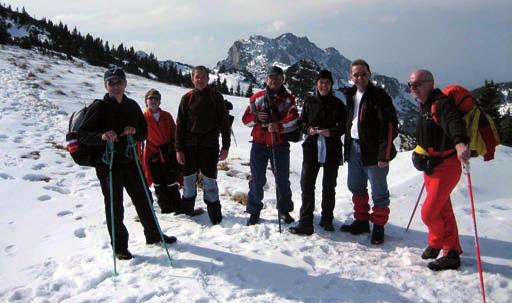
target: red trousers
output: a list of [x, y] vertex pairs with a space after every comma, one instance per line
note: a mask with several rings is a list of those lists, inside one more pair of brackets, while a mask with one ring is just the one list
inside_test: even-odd
[[434, 248], [442, 249], [446, 252], [454, 248], [460, 254], [463, 252], [460, 245], [456, 220], [453, 211], [450, 198], [450, 194], [457, 184], [460, 178], [462, 169], [461, 164], [456, 155], [454, 155], [435, 168], [434, 172], [431, 176], [424, 174], [424, 181], [427, 194], [421, 210], [421, 216], [424, 223], [428, 228], [428, 245]]

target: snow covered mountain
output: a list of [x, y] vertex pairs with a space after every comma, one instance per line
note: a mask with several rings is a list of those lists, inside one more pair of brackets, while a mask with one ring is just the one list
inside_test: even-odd
[[[390, 220], [386, 227], [386, 242], [380, 246], [371, 245], [368, 235], [354, 236], [339, 232], [327, 232], [316, 225], [320, 217], [320, 202], [315, 211], [315, 234], [309, 237], [298, 237], [285, 230], [281, 235], [277, 230], [275, 199], [276, 188], [269, 168], [260, 225], [245, 227], [245, 206], [240, 204], [248, 189], [250, 145], [250, 129], [243, 125], [240, 118], [248, 102], [248, 98], [232, 97], [235, 120], [233, 128], [238, 144], [232, 144], [228, 161], [220, 164], [218, 181], [224, 216], [221, 224], [211, 227], [207, 215], [190, 218], [183, 215], [156, 214], [165, 234], [177, 236], [178, 242], [168, 248], [176, 263], [172, 267], [160, 246], [145, 245], [143, 232], [130, 199], [125, 197], [125, 223], [130, 233], [129, 245], [135, 259], [117, 263], [119, 276], [112, 277], [112, 253], [104, 215], [103, 197], [93, 169], [75, 165], [63, 147], [70, 113], [104, 94], [103, 67], [93, 66], [80, 59], [67, 60], [35, 50], [0, 45], [0, 191], [0, 302], [286, 302], [402, 302], [480, 302], [479, 280], [474, 247], [473, 228], [466, 176], [462, 177], [451, 197], [464, 251], [461, 269], [438, 273], [429, 270], [420, 255], [426, 244], [426, 230], [417, 211], [409, 233], [404, 231], [422, 184], [422, 177], [410, 164], [410, 152], [401, 152], [390, 164], [389, 185], [392, 198]], [[485, 163], [479, 159], [472, 159], [471, 174], [476, 205], [476, 215], [488, 302], [507, 303], [512, 301], [512, 206], [512, 188], [510, 184], [512, 165], [512, 148], [499, 146], [495, 160]], [[181, 96], [188, 90], [128, 73], [128, 95], [143, 106], [142, 98], [149, 88], [157, 88], [162, 94], [162, 107], [175, 116]], [[346, 184], [347, 170], [346, 165], [340, 167], [336, 192], [335, 225], [350, 221], [353, 214], [351, 196]], [[292, 144], [290, 178], [295, 206], [292, 216], [298, 218], [300, 205], [300, 179], [302, 152], [300, 144]], [[321, 173], [317, 182], [316, 200], [321, 201]], [[199, 188], [198, 205], [203, 192]]]

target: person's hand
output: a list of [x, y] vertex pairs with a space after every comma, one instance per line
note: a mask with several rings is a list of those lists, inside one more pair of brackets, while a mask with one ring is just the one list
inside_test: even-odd
[[328, 137], [330, 136], [330, 132], [329, 129], [318, 129], [317, 132], [319, 135], [325, 136], [323, 137]]
[[278, 122], [272, 122], [274, 123], [270, 123], [268, 127], [268, 131], [271, 132], [279, 133], [281, 132], [280, 123]]
[[257, 114], [257, 118], [260, 123], [268, 123], [269, 119], [269, 117], [268, 113], [263, 111], [259, 111]]
[[176, 154], [176, 158], [177, 162], [181, 165], [185, 165], [185, 156], [183, 151], [177, 151]]
[[308, 135], [313, 136], [317, 134], [318, 134], [318, 128], [314, 127], [309, 127], [308, 131]]
[[136, 129], [134, 127], [130, 126], [126, 126], [123, 131], [121, 135], [122, 136], [128, 135], [132, 135], [136, 133]]
[[382, 161], [378, 161], [378, 167], [380, 168], [384, 168], [388, 166], [389, 166], [389, 162]]
[[112, 130], [111, 130], [102, 134], [101, 139], [105, 141], [114, 141], [112, 142], [118, 141], [117, 134]]
[[455, 145], [456, 150], [458, 159], [464, 164], [468, 164], [471, 156], [471, 152], [467, 144], [463, 143], [459, 143]]
[[222, 161], [226, 160], [228, 156], [229, 152], [229, 151], [225, 149], [221, 149], [219, 156], [219, 160]]

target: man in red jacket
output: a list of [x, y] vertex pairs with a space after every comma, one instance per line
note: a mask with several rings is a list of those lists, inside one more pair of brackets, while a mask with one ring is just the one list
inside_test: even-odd
[[297, 129], [298, 114], [294, 97], [284, 88], [284, 73], [282, 69], [273, 65], [268, 71], [266, 80], [267, 88], [254, 94], [251, 98], [242, 118], [243, 123], [247, 126], [252, 128], [251, 136], [253, 137], [250, 157], [251, 179], [249, 183], [248, 203], [246, 211], [250, 214], [247, 225], [253, 225], [259, 223], [260, 212], [263, 206], [263, 188], [266, 183], [266, 171], [269, 160], [273, 169], [276, 185], [277, 206], [279, 215], [287, 225], [295, 220], [289, 214], [293, 209], [292, 193], [290, 187], [289, 177], [290, 155], [289, 144], [283, 135]]
[[[424, 70], [417, 70], [410, 75], [408, 84], [414, 97], [420, 102], [420, 114], [417, 127], [417, 143], [428, 155], [429, 164], [424, 167], [416, 162], [415, 166], [419, 169], [424, 171], [424, 181], [427, 194], [421, 210], [421, 216], [423, 221], [428, 228], [428, 245], [421, 257], [425, 259], [436, 259], [427, 266], [432, 270], [437, 270], [457, 269], [460, 265], [460, 255], [462, 251], [459, 240], [457, 225], [451, 203], [450, 195], [460, 179], [461, 173], [461, 162], [468, 163], [470, 156], [470, 151], [467, 145], [468, 139], [463, 120], [452, 99], [447, 97], [438, 89], [434, 89], [434, 78], [431, 72]], [[436, 103], [436, 113], [439, 124], [433, 121], [432, 108], [432, 103]], [[445, 250], [442, 258], [437, 258], [441, 250]]]
[[169, 112], [160, 109], [161, 99], [161, 94], [155, 89], [150, 89], [145, 95], [146, 110], [144, 111], [144, 115], [148, 128], [148, 133], [143, 153], [143, 159], [144, 171], [149, 187], [154, 182], [155, 193], [157, 197], [157, 202], [160, 207], [162, 213], [171, 213], [179, 210], [181, 199], [179, 191], [178, 174], [178, 165], [175, 155], [175, 123], [173, 117]]

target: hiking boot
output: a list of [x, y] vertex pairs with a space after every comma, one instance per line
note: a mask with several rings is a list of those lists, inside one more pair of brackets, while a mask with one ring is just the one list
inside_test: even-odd
[[254, 213], [256, 214], [251, 214], [246, 223], [247, 226], [255, 225], [259, 223], [260, 214], [258, 213]]
[[332, 225], [332, 220], [325, 220], [322, 218], [319, 223], [319, 226], [323, 227], [325, 231], [333, 232], [335, 230], [333, 224]]
[[373, 229], [371, 237], [371, 243], [374, 244], [378, 245], [383, 243], [384, 241], [384, 226], [382, 225], [374, 224], [373, 227]]
[[369, 223], [369, 221], [365, 220], [364, 221], [360, 220], [356, 220], [350, 224], [344, 224], [340, 227], [340, 231], [345, 232], [349, 232], [354, 235], [357, 235], [370, 232]]
[[440, 258], [432, 262], [428, 263], [428, 268], [434, 271], [438, 271], [452, 269], [458, 269], [460, 266], [460, 259], [459, 254], [455, 249], [454, 251], [453, 249], [449, 251], [447, 255]]
[[184, 198], [182, 199], [178, 202], [180, 205], [179, 209], [176, 210], [176, 215], [180, 214], [184, 214], [188, 216], [192, 217], [203, 214], [204, 210], [201, 208], [194, 208], [195, 206], [195, 200], [196, 196], [189, 198]]
[[115, 255], [118, 260], [129, 260], [133, 258], [133, 256], [129, 250], [127, 249], [123, 249], [119, 250], [116, 250], [116, 251]]
[[[171, 236], [163, 235], [163, 238], [166, 244], [172, 244], [176, 242], [177, 242], [177, 238], [173, 236]], [[147, 244], [149, 245], [154, 244], [160, 244], [161, 242], [161, 238], [154, 238], [156, 239], [147, 240], [146, 243]]]
[[285, 224], [289, 224], [295, 221], [295, 219], [288, 213], [290, 212], [283, 212], [279, 211], [279, 218], [284, 221]]
[[223, 217], [222, 216], [221, 205], [219, 201], [213, 202], [207, 202], [205, 201], [207, 205], [207, 210], [210, 220], [213, 225], [217, 225], [221, 222]]
[[314, 233], [314, 229], [312, 225], [313, 224], [309, 224], [299, 223], [298, 225], [289, 228], [290, 233], [298, 235], [311, 235]]
[[422, 259], [436, 259], [438, 256], [441, 250], [441, 249], [430, 247], [432, 246], [428, 246], [423, 252], [421, 256]]

